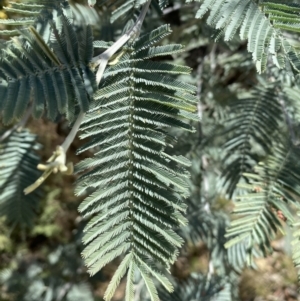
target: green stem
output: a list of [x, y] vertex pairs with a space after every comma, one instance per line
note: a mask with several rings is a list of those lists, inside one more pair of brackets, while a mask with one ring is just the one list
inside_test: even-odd
[[99, 85], [105, 69], [107, 65], [110, 58], [126, 43], [131, 39], [139, 36], [142, 24], [145, 18], [148, 9], [151, 2], [151, 0], [148, 0], [143, 6], [140, 14], [136, 22], [130, 30], [129, 30], [122, 36], [110, 47], [104, 52], [101, 54], [93, 58], [92, 63], [93, 66], [99, 66], [96, 76], [96, 81], [98, 86]]
[[81, 111], [76, 120], [70, 132], [64, 141], [61, 146], [63, 149], [65, 153], [66, 153], [71, 144], [75, 138], [78, 131], [80, 127], [82, 121], [85, 115], [85, 113]]

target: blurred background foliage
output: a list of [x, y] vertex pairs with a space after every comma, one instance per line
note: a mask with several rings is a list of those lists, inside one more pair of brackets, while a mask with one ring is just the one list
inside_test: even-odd
[[[226, 241], [225, 231], [230, 221], [229, 215], [234, 206], [232, 195], [239, 192], [225, 183], [247, 182], [242, 173], [252, 171], [257, 162], [262, 161], [273, 151], [272, 137], [280, 133], [290, 137], [291, 129], [287, 126], [286, 117], [290, 120], [295, 141], [299, 139], [299, 110], [293, 105], [297, 97], [297, 81], [286, 71], [273, 68], [271, 63], [266, 73], [258, 76], [245, 42], [236, 37], [230, 43], [224, 42], [221, 35], [217, 43], [213, 41], [217, 33], [203, 21], [194, 18], [199, 3], [173, 0], [162, 12], [153, 4], [145, 22], [145, 29], [150, 30], [161, 24], [170, 23], [173, 32], [163, 43], [180, 43], [185, 45], [186, 51], [173, 57], [160, 58], [189, 66], [193, 69], [191, 76], [184, 76], [182, 80], [196, 85], [198, 89], [198, 113], [202, 123], [194, 123], [197, 133], [175, 132], [179, 142], [170, 152], [186, 156], [192, 161], [190, 185], [191, 196], [187, 201], [189, 226], [178, 230], [185, 239], [186, 243], [172, 271], [176, 290], [173, 295], [161, 294], [161, 301], [239, 300], [244, 301], [257, 300], [300, 300], [297, 290], [297, 272], [293, 265], [291, 257], [291, 233], [285, 225], [286, 236], [277, 235], [272, 242], [273, 253], [265, 258], [256, 259], [251, 268], [245, 268], [245, 258], [231, 255], [245, 253], [238, 250], [243, 245], [237, 245], [235, 250], [223, 248]], [[80, 256], [82, 230], [86, 222], [76, 213], [80, 200], [73, 195], [74, 176], [64, 178], [59, 174], [48, 179], [42, 189], [42, 197], [34, 211], [36, 216], [33, 224], [24, 232], [18, 226], [12, 227], [3, 216], [0, 221], [0, 301], [100, 301], [115, 269], [114, 263], [109, 265], [96, 275], [89, 278]], [[247, 144], [243, 144], [242, 156], [245, 161], [244, 170], [238, 171], [231, 167], [235, 159], [236, 151], [229, 142], [235, 137], [237, 129], [232, 120], [238, 117], [246, 123], [250, 113], [244, 110], [244, 104], [262, 98], [268, 89], [274, 91], [281, 90], [281, 101], [275, 109], [278, 124], [267, 132], [271, 142], [263, 148], [257, 137], [257, 129], [253, 128], [248, 134]], [[137, 10], [132, 9], [122, 16], [112, 13], [123, 1], [107, 0], [97, 0], [93, 5], [100, 17], [101, 24], [94, 28], [94, 36], [98, 39], [109, 41], [114, 40], [124, 29], [124, 24], [130, 25]], [[68, 124], [63, 119], [54, 124], [45, 120], [29, 121], [28, 128], [38, 136], [38, 142], [43, 146], [37, 152], [43, 162], [50, 157], [54, 146], [61, 143], [68, 132]], [[83, 159], [87, 154], [77, 156], [73, 155], [83, 142], [77, 139], [69, 151], [70, 160], [75, 163]], [[149, 300], [141, 282], [136, 282], [137, 293], [134, 301]], [[5, 1], [0, 1], [0, 19], [15, 17], [3, 11], [2, 6], [9, 4]], [[124, 287], [121, 286], [113, 300], [123, 300]], [[286, 36], [298, 46], [298, 36], [290, 33]]]
[[0, 19], [6, 19], [7, 17], [7, 16], [3, 9], [3, 6], [5, 6], [7, 1], [3, 0], [1, 0], [0, 3]]

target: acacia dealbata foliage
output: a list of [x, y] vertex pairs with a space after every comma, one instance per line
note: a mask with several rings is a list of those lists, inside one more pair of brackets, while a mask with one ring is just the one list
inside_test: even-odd
[[[4, 288], [2, 297], [6, 300], [98, 300], [95, 291], [107, 265], [114, 266], [103, 300], [112, 300], [116, 291], [121, 291], [125, 301], [140, 300], [162, 301], [177, 300], [238, 300], [238, 282], [244, 266], [254, 267], [255, 258], [271, 255], [272, 242], [281, 232], [293, 231], [292, 256], [296, 267], [300, 266], [299, 215], [300, 177], [298, 129], [299, 117], [299, 84], [300, 62], [298, 39], [300, 24], [300, 5], [298, 1], [212, 0], [104, 0], [74, 1], [41, 0], [3, 3], [6, 18], [0, 20], [0, 122], [0, 225], [5, 233], [12, 233], [11, 239], [3, 237], [3, 251], [10, 253], [9, 243], [19, 250], [16, 240], [22, 237], [27, 246], [28, 260], [18, 259], [1, 264], [0, 281]], [[79, 215], [73, 237], [66, 242], [56, 237], [56, 246], [46, 247], [58, 231], [47, 219], [55, 221], [52, 201], [65, 187], [60, 187], [57, 193], [50, 180], [56, 178], [63, 182], [70, 174], [74, 174], [74, 192]], [[43, 148], [39, 131], [33, 127], [42, 121], [64, 126], [65, 141], [58, 145], [52, 145], [52, 154], [45, 164], [40, 156]], [[208, 273], [186, 273], [182, 276], [176, 268], [189, 249], [204, 246], [208, 257]], [[42, 234], [46, 239], [42, 263], [33, 259], [29, 242], [37, 233]], [[78, 145], [74, 168], [69, 155], [76, 147], [69, 147], [72, 143]], [[73, 143], [77, 138], [83, 139], [82, 143]]]

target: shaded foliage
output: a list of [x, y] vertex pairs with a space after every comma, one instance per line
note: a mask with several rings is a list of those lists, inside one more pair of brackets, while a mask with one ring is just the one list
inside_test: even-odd
[[[77, 219], [83, 219], [85, 248], [82, 253], [89, 273], [101, 278], [108, 264], [118, 266], [107, 279], [108, 285], [104, 298], [109, 301], [121, 285], [123, 276], [127, 276], [124, 298], [128, 300], [219, 300], [238, 300], [238, 280], [245, 266], [255, 266], [253, 259], [273, 253], [272, 241], [288, 228], [294, 229], [293, 254], [295, 265], [299, 267], [299, 219], [293, 212], [299, 207], [299, 109], [299, 57], [297, 40], [299, 29], [299, 4], [276, 1], [201, 0], [193, 1], [152, 1], [142, 32], [132, 37], [110, 60], [99, 86], [95, 82], [94, 56], [110, 48], [116, 38], [131, 28], [140, 9], [148, 1], [88, 1], [101, 15], [98, 28], [83, 23], [95, 14], [88, 7], [70, 6], [67, 1], [48, 1], [13, 3], [5, 9], [10, 19], [0, 21], [4, 29], [0, 34], [19, 35], [11, 41], [1, 42], [0, 76], [0, 107], [2, 123], [19, 122], [13, 130], [4, 130], [0, 148], [0, 196], [0, 212], [10, 225], [31, 226], [41, 197], [39, 191], [24, 197], [20, 192], [40, 175], [35, 168], [40, 159], [31, 151], [38, 148], [34, 136], [26, 130], [13, 131], [26, 123], [26, 112], [37, 118], [74, 122], [80, 111], [86, 113], [80, 129], [85, 143], [79, 147], [78, 154], [87, 153], [88, 158], [77, 163], [76, 194], [84, 199], [78, 209], [83, 217], [74, 218], [74, 227], [78, 226]], [[42, 262], [34, 260], [3, 264], [1, 279], [7, 300], [98, 300], [95, 283], [88, 279], [77, 252], [77, 243], [69, 243], [66, 247], [61, 240], [57, 248], [48, 248]], [[189, 249], [205, 249], [207, 269], [194, 271], [190, 266], [186, 279], [173, 279], [164, 275], [174, 263], [173, 272], [178, 277], [176, 266], [183, 257], [189, 262]], [[46, 240], [50, 246], [55, 235], [49, 234]], [[212, 43], [212, 37], [219, 41], [217, 45]], [[178, 42], [187, 44], [185, 49]], [[172, 33], [167, 21], [171, 22]]]

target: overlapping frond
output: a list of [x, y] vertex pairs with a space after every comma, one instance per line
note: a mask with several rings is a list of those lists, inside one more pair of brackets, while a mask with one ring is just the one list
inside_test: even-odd
[[230, 283], [226, 283], [225, 277], [214, 276], [210, 279], [200, 274], [193, 274], [183, 283], [178, 283], [175, 287], [174, 293], [170, 294], [164, 292], [160, 292], [161, 301], [178, 301], [195, 300], [208, 301], [212, 300], [219, 301], [228, 301], [232, 300], [231, 289]]
[[82, 261], [77, 251], [75, 242], [64, 245], [59, 244], [56, 248], [50, 252], [44, 260], [37, 260], [33, 257], [27, 256], [20, 256], [15, 265], [0, 271], [0, 283], [1, 287], [5, 287], [5, 292], [10, 295], [13, 295], [15, 300], [25, 301], [60, 300], [62, 295], [64, 301], [95, 301], [92, 290], [91, 285], [83, 280], [84, 274], [84, 269], [82, 269]]
[[[118, 7], [116, 9], [112, 10], [111, 18], [110, 19], [112, 23], [121, 18], [130, 14], [131, 14], [132, 16], [136, 9], [140, 8], [143, 4], [144, 4], [149, 0], [119, 0], [115, 1], [104, 0], [100, 0], [98, 3], [99, 7], [105, 3], [114, 7]], [[152, 4], [157, 6], [158, 3], [159, 8], [157, 9], [162, 9], [168, 5], [169, 1], [170, 0], [154, 0]]]
[[50, 10], [60, 10], [65, 7], [68, 7], [68, 1], [45, 0], [39, 1], [26, 1], [26, 0], [21, 3], [15, 2], [9, 2], [9, 5], [3, 8], [8, 15], [13, 17], [6, 19], [0, 19], [0, 24], [2, 24], [9, 27], [9, 29], [5, 28], [0, 30], [0, 35], [20, 35], [19, 29], [26, 28], [31, 25], [38, 23], [41, 25], [40, 28], [41, 33], [45, 31], [49, 33], [49, 26], [48, 21], [53, 20], [53, 17]]
[[293, 225], [294, 217], [292, 213], [291, 204], [298, 207], [297, 199], [300, 195], [300, 187], [299, 182], [300, 166], [297, 162], [300, 154], [299, 149], [293, 145], [279, 145], [276, 149], [275, 155], [270, 156], [266, 162], [260, 164], [255, 168], [256, 174], [248, 174], [244, 175], [249, 179], [249, 184], [244, 184], [240, 186], [248, 192], [237, 199], [241, 199], [236, 203], [234, 212], [237, 216], [227, 231], [227, 237], [231, 238], [226, 246], [231, 246], [243, 240], [247, 245], [249, 255], [248, 259], [251, 261], [253, 250], [257, 247], [265, 254], [272, 250], [271, 246], [271, 242], [275, 237], [278, 230], [283, 231], [281, 220]]
[[165, 8], [170, 2], [169, 0], [158, 0], [158, 3], [161, 9]]
[[256, 88], [249, 97], [245, 97], [233, 102], [230, 108], [231, 114], [229, 120], [225, 123], [228, 124], [225, 132], [229, 137], [224, 146], [224, 161], [223, 159], [224, 168], [222, 176], [223, 180], [223, 186], [231, 196], [235, 189], [237, 184], [243, 176], [243, 173], [251, 171], [254, 166], [258, 163], [259, 159], [258, 152], [253, 150], [259, 146], [262, 150], [262, 156], [270, 153], [279, 130], [282, 119], [282, 109], [278, 98], [278, 93], [276, 89], [277, 84], [275, 83], [268, 86]]
[[109, 7], [113, 7], [111, 14], [110, 21], [113, 23], [120, 18], [134, 13], [136, 9], [147, 2], [147, 0], [125, 0], [127, 1], [121, 0], [113, 1], [105, 0], [101, 0], [96, 3], [100, 6], [104, 4], [105, 4]]
[[88, 66], [93, 56], [93, 41], [91, 28], [88, 26], [77, 32], [74, 29], [67, 18], [62, 14], [55, 20], [61, 25], [57, 29], [55, 23], [52, 24], [52, 38], [48, 46], [32, 26], [30, 32], [23, 32], [23, 38], [15, 39], [13, 44], [1, 50], [0, 59], [0, 110], [3, 122], [7, 124], [21, 117], [25, 112], [30, 102], [33, 107], [33, 115], [37, 118], [41, 116], [46, 108], [48, 117], [54, 120], [58, 113], [65, 114], [72, 120], [76, 102], [77, 102], [81, 110], [87, 111], [89, 106], [89, 101], [93, 94], [95, 87], [95, 76]]
[[152, 300], [158, 300], [154, 279], [160, 282], [170, 292], [173, 286], [161, 271], [161, 267], [168, 270], [175, 259], [183, 240], [173, 231], [176, 227], [187, 222], [182, 215], [186, 207], [182, 199], [188, 195], [188, 187], [186, 179], [190, 175], [182, 166], [189, 166], [189, 161], [181, 156], [171, 156], [165, 150], [167, 146], [172, 146], [176, 139], [167, 132], [169, 127], [179, 128], [189, 131], [194, 130], [184, 121], [188, 119], [198, 119], [194, 116], [195, 106], [195, 87], [175, 79], [174, 75], [189, 73], [189, 68], [147, 59], [154, 58], [165, 52], [172, 54], [182, 47], [178, 45], [154, 46], [156, 42], [170, 32], [169, 26], [163, 26], [143, 36], [133, 44], [123, 49], [125, 52], [117, 64], [110, 66], [104, 75], [103, 82], [95, 95], [95, 106], [89, 111], [82, 127], [84, 131], [83, 137], [92, 138], [79, 152], [91, 149], [95, 151], [94, 157], [79, 163], [78, 169], [85, 172], [79, 179], [77, 194], [91, 194], [80, 204], [79, 211], [85, 216], [94, 216], [85, 228], [84, 243], [88, 245], [82, 253], [90, 273], [94, 274], [116, 257], [125, 254], [105, 294], [106, 300], [110, 300], [122, 277], [127, 273], [126, 301], [132, 300], [134, 277], [135, 272], [139, 272], [145, 283]]
[[[20, 29], [25, 29], [32, 25], [37, 25], [39, 28], [39, 32], [47, 41], [50, 33], [50, 22], [56, 19], [57, 14], [63, 11], [68, 17], [72, 19], [74, 23], [79, 24], [83, 23], [88, 24], [96, 23], [98, 20], [96, 12], [90, 7], [76, 4], [70, 5], [68, 1], [64, 0], [59, 1], [55, 0], [26, 0], [21, 3], [11, 1], [8, 6], [2, 8], [11, 17], [7, 19], [0, 19], [0, 25], [4, 25], [5, 29], [0, 29], [0, 35], [6, 35], [11, 36], [16, 35], [20, 35]], [[9, 25], [9, 29], [5, 28]]]
[[10, 136], [0, 143], [0, 216], [5, 216], [8, 223], [14, 226], [18, 225], [23, 227], [26, 226], [28, 227], [32, 225], [35, 215], [36, 215], [41, 195], [40, 191], [38, 190], [31, 194], [25, 196], [22, 191], [36, 178], [41, 174], [36, 168], [37, 164], [39, 163], [40, 159], [35, 151], [41, 147], [36, 141], [36, 135], [31, 134], [27, 130], [23, 130], [20, 132], [13, 132]]
[[[230, 225], [230, 221], [228, 216], [224, 214], [216, 212], [207, 212], [203, 206], [196, 208], [192, 206], [188, 203], [190, 214], [186, 215], [189, 221], [188, 226], [182, 227], [180, 232], [189, 245], [191, 241], [196, 246], [202, 243], [206, 245], [209, 251], [210, 261], [214, 268], [215, 272], [219, 275], [226, 275], [233, 269], [238, 272], [242, 271], [246, 264], [247, 256], [247, 249], [245, 243], [242, 241], [228, 248], [223, 247], [227, 241], [225, 236], [226, 230]], [[258, 257], [258, 254], [254, 255]]]
[[[208, 24], [216, 29], [224, 31], [226, 41], [231, 40], [239, 30], [241, 40], [248, 39], [248, 51], [252, 53], [253, 59], [255, 61], [258, 72], [264, 72], [266, 69], [267, 59], [270, 54], [274, 63], [280, 68], [285, 67], [285, 59], [290, 62], [294, 69], [298, 72], [300, 71], [300, 61], [298, 53], [294, 47], [285, 39], [279, 28], [284, 28], [285, 21], [282, 23], [272, 24], [273, 17], [269, 18], [269, 11], [264, 12], [258, 4], [252, 0], [233, 0], [229, 1], [225, 0], [195, 0], [202, 4], [196, 15], [197, 18], [202, 18], [205, 13], [209, 11], [209, 15], [207, 21]], [[293, 10], [296, 11], [296, 5]], [[272, 7], [270, 4], [268, 7]], [[299, 15], [298, 20], [300, 21]]]
[[267, 2], [262, 2], [263, 8], [264, 13], [267, 14], [269, 19], [271, 20], [274, 27], [293, 32], [300, 32], [300, 19], [299, 15], [300, 9], [300, 5], [296, 3], [273, 2], [265, 1]]

